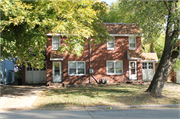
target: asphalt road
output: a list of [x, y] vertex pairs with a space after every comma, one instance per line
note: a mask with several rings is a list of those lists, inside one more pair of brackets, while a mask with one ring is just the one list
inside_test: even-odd
[[180, 119], [180, 108], [174, 108], [172, 109], [135, 109], [127, 110], [129, 109], [123, 110], [124, 109], [114, 110], [109, 110], [111, 109], [105, 110], [58, 110], [54, 111], [48, 110], [33, 110], [15, 111], [4, 111], [0, 113], [0, 119], [46, 119], [50, 118], [57, 119]]

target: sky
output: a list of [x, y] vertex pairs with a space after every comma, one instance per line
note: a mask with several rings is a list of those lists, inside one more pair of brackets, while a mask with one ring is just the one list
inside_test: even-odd
[[118, 0], [101, 0], [99, 1], [103, 1], [110, 5], [112, 2], [116, 2]]

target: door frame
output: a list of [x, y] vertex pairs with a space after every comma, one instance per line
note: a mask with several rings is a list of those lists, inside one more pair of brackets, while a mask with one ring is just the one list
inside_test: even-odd
[[[137, 61], [129, 61], [129, 79], [132, 80], [136, 80], [137, 78]], [[135, 75], [134, 73], [135, 77], [135, 78], [132, 77], [131, 70], [131, 62], [134, 62], [135, 64]]]
[[[62, 75], [61, 70], [62, 72], [62, 63], [58, 61], [53, 61], [52, 70], [53, 70], [52, 73], [53, 73], [52, 76], [52, 82], [62, 82]], [[61, 80], [59, 81], [54, 81], [54, 65], [55, 63], [59, 63], [60, 65], [59, 69], [60, 71], [60, 78]]]

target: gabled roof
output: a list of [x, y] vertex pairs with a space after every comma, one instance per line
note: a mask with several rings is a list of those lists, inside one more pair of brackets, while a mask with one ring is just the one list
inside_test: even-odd
[[140, 34], [141, 32], [140, 27], [139, 29], [138, 25], [132, 24], [120, 24], [116, 23], [118, 24], [114, 23], [103, 23], [106, 25], [108, 33], [111, 34]]
[[142, 53], [142, 60], [153, 60], [158, 61], [158, 58], [156, 53]]
[[141, 57], [140, 53], [134, 50], [129, 50], [128, 49], [127, 54], [128, 59], [132, 60], [136, 60], [141, 59]]

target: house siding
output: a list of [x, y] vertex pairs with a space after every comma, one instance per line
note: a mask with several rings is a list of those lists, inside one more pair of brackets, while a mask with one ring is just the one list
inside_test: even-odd
[[[104, 77], [106, 77], [109, 81], [109, 83], [116, 83], [123, 82], [127, 80], [130, 74], [126, 71], [129, 71], [129, 61], [127, 58], [127, 50], [129, 50], [129, 37], [125, 36], [118, 36], [116, 37], [115, 38], [115, 50], [107, 50], [107, 43], [99, 44], [92, 44], [91, 47], [91, 67], [94, 71], [93, 75], [99, 82]], [[76, 55], [68, 55], [66, 52], [63, 56], [62, 65], [62, 72], [65, 71], [65, 72], [62, 76], [62, 82], [66, 84], [81, 83], [88, 83], [89, 81], [89, 46], [87, 42], [85, 45], [86, 48], [83, 53], [81, 57], [76, 57]], [[68, 61], [85, 61], [86, 63], [86, 75], [82, 76], [68, 76]], [[108, 60], [122, 60], [123, 62], [123, 74], [121, 75], [107, 75], [106, 62]], [[49, 85], [52, 81], [52, 61], [50, 61], [50, 53], [52, 50], [52, 37], [48, 36], [49, 41], [48, 42], [46, 56], [47, 54], [47, 85]], [[142, 65], [141, 60], [137, 60], [137, 78], [138, 80], [142, 80]], [[136, 44], [137, 48], [136, 51], [138, 51], [141, 55], [141, 37], [136, 37]], [[95, 84], [95, 81], [91, 76], [91, 82]], [[65, 39], [66, 38], [61, 38], [61, 45]], [[96, 46], [95, 47], [95, 48], [92, 47]]]

